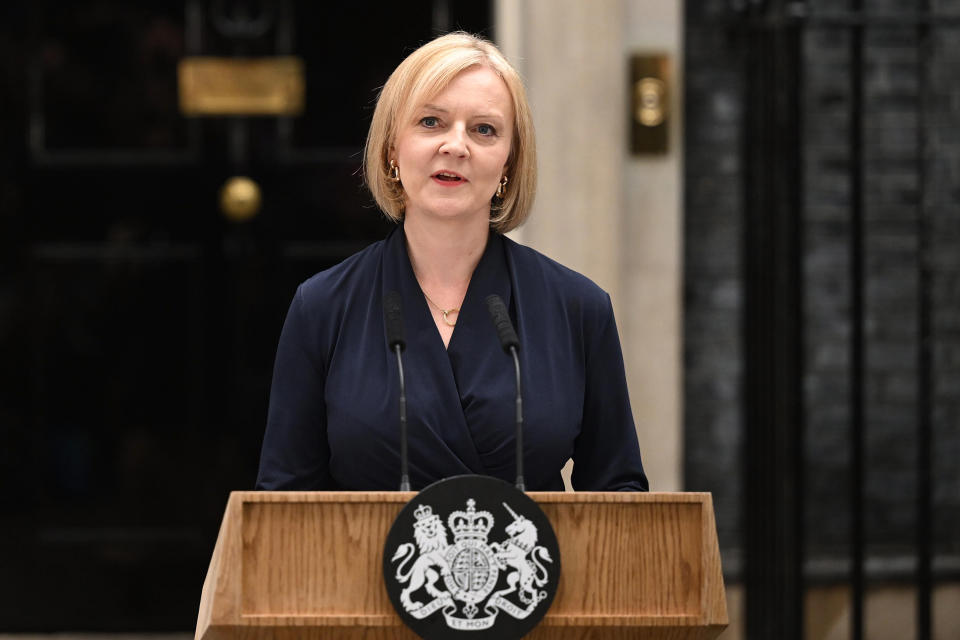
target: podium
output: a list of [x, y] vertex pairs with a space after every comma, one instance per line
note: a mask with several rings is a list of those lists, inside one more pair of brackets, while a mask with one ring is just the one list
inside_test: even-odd
[[[203, 588], [196, 632], [196, 640], [351, 640], [417, 639], [392, 608], [382, 581], [383, 544], [394, 518], [415, 493], [385, 492], [233, 492], [230, 496]], [[671, 640], [715, 638], [728, 624], [725, 594], [710, 493], [530, 492], [552, 522], [560, 546], [562, 569], [556, 598], [542, 622], [526, 638], [559, 640], [642, 639]]]

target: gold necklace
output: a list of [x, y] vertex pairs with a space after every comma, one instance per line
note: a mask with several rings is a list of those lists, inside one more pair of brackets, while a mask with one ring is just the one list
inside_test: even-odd
[[449, 321], [448, 314], [453, 313], [459, 314], [460, 309], [456, 308], [444, 309], [437, 304], [427, 295], [425, 291], [421, 288], [423, 294], [427, 301], [443, 314], [443, 322], [448, 326], [453, 327], [456, 325], [456, 321], [452, 322]]
[[459, 317], [460, 308], [456, 307], [445, 309], [432, 300], [426, 293], [421, 283], [421, 280], [411, 258], [411, 266], [415, 279], [420, 287], [423, 294], [429, 305], [431, 305], [439, 310], [443, 317], [442, 319], [445, 325], [452, 327], [455, 327], [457, 321], [451, 322], [448, 315], [454, 313]]

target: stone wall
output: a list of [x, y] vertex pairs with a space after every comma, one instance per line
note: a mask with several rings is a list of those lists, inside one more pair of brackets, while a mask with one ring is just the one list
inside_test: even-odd
[[[653, 491], [682, 490], [681, 367], [680, 301], [682, 146], [682, 6], [672, 0], [497, 0], [496, 40], [525, 78], [537, 133], [539, 180], [536, 202], [529, 221], [511, 236], [591, 278], [612, 296], [622, 346], [630, 397], [645, 468]], [[673, 86], [669, 152], [636, 157], [629, 152], [628, 65], [631, 55], [642, 52], [666, 54], [678, 86]]]

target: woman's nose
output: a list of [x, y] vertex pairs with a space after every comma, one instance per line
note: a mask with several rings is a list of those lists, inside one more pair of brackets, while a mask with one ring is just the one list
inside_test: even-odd
[[454, 126], [449, 128], [443, 140], [439, 151], [459, 157], [469, 157], [469, 151], [465, 127], [460, 126]]

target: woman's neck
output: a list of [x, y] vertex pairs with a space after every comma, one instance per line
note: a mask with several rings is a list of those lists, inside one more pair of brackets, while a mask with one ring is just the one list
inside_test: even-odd
[[426, 220], [418, 216], [408, 216], [403, 224], [408, 252], [415, 274], [423, 287], [438, 287], [444, 289], [461, 287], [465, 288], [482, 256], [489, 236], [489, 224], [484, 219], [482, 225], [474, 221], [449, 220], [445, 221]]

